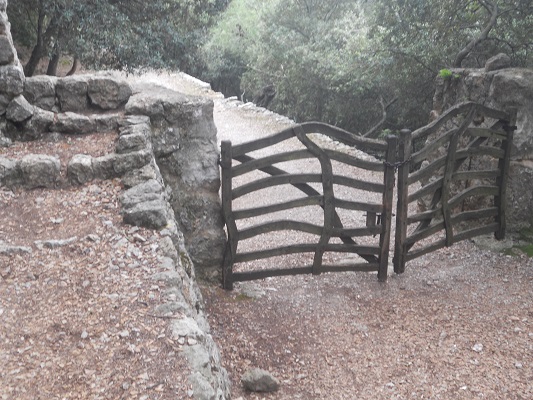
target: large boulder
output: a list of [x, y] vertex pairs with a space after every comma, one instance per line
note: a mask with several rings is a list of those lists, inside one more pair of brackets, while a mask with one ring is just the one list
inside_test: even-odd
[[521, 69], [516, 69], [498, 70], [494, 75], [488, 96], [491, 105], [499, 109], [510, 112], [517, 111], [517, 129], [514, 136], [513, 145], [513, 154], [515, 158], [533, 159], [533, 70]]
[[105, 77], [97, 76], [95, 77], [91, 77], [88, 82], [88, 94], [91, 104], [103, 110], [108, 110], [115, 109], [125, 104], [132, 94], [132, 90], [129, 84], [123, 80], [111, 77]]
[[36, 107], [34, 107], [34, 113], [31, 119], [30, 119], [25, 123], [23, 128], [20, 132], [22, 140], [32, 140], [37, 139], [41, 137], [48, 132], [53, 124], [55, 119], [55, 115], [53, 112], [49, 111]]
[[32, 117], [34, 113], [34, 108], [21, 94], [12, 100], [8, 106], [6, 112], [6, 118], [11, 121], [18, 123], [25, 121]]
[[21, 64], [14, 64], [0, 67], [0, 115], [5, 112], [8, 105], [13, 98], [23, 93], [25, 78]]
[[32, 188], [42, 187], [49, 188], [53, 188], [59, 180], [60, 174], [60, 161], [55, 157], [39, 154], [31, 154], [22, 158], [20, 162], [20, 167], [25, 187]]
[[45, 110], [51, 111], [55, 109], [56, 103], [56, 85], [59, 78], [45, 75], [38, 76], [27, 78], [24, 89], [24, 97], [32, 104]]
[[503, 53], [501, 53], [491, 58], [486, 62], [485, 67], [485, 71], [489, 72], [501, 69], [509, 68], [511, 65], [511, 58], [507, 55]]
[[56, 86], [56, 92], [59, 102], [61, 111], [65, 112], [70, 111], [74, 112], [85, 111], [88, 107], [88, 84], [89, 78], [83, 75], [66, 77], [58, 80]]
[[96, 125], [93, 119], [87, 116], [80, 114], [72, 112], [65, 112], [57, 115], [57, 119], [54, 124], [52, 128], [53, 131], [56, 132], [68, 134], [80, 134], [91, 133], [96, 130]]
[[68, 164], [67, 169], [67, 175], [70, 182], [74, 184], [83, 184], [90, 181], [94, 179], [94, 171], [92, 162], [93, 158], [91, 156], [82, 154], [77, 154], [72, 157]]

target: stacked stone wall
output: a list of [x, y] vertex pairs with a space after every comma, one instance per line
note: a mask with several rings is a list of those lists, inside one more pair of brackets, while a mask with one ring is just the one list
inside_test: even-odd
[[[160, 246], [164, 253], [163, 265], [166, 271], [153, 276], [154, 281], [165, 284], [164, 302], [155, 312], [163, 316], [179, 311], [182, 318], [173, 319], [170, 325], [171, 337], [182, 348], [192, 370], [189, 380], [192, 388], [191, 398], [221, 400], [230, 398], [229, 381], [226, 371], [222, 368], [218, 349], [211, 335], [205, 314], [203, 300], [197, 282], [197, 271], [214, 270], [220, 265], [224, 243], [218, 191], [219, 187], [218, 158], [212, 101], [198, 98], [190, 98], [162, 88], [138, 87], [133, 90], [126, 81], [107, 74], [83, 75], [61, 78], [42, 76], [25, 78], [12, 41], [6, 10], [7, 0], [0, 0], [0, 150], [16, 141], [40, 140], [50, 135], [78, 135], [117, 132], [116, 151], [99, 157], [76, 153], [68, 162], [66, 178], [62, 183], [60, 159], [52, 155], [29, 154], [19, 159], [0, 157], [0, 186], [33, 188], [42, 187], [53, 189], [60, 185], [82, 185], [96, 179], [121, 178], [126, 189], [121, 198], [122, 212], [125, 223], [160, 230], [163, 236]], [[7, 248], [2, 244], [3, 254], [16, 254], [24, 249], [13, 247]]]

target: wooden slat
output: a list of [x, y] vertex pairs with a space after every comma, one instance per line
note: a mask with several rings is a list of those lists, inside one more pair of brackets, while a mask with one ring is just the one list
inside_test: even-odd
[[318, 122], [308, 122], [301, 124], [301, 126], [304, 134], [317, 133], [322, 134], [347, 145], [367, 152], [371, 150], [385, 153], [387, 147], [386, 143], [380, 140], [365, 138], [342, 129], [331, 125]]
[[470, 180], [493, 179], [497, 178], [502, 173], [498, 168], [493, 170], [477, 170], [463, 171], [455, 172], [453, 176], [453, 181]]
[[444, 222], [441, 220], [437, 222], [434, 222], [429, 226], [417, 231], [412, 235], [408, 236], [405, 241], [405, 245], [412, 245], [419, 241], [429, 237], [445, 229]]
[[[455, 236], [455, 241], [458, 242], [469, 239], [474, 237], [496, 232], [498, 228], [498, 223], [492, 223], [492, 224], [480, 227], [457, 233]], [[445, 239], [443, 239], [431, 244], [420, 249], [410, 251], [406, 256], [406, 260], [409, 261], [421, 256], [437, 250], [441, 248], [446, 247], [446, 243]]]
[[458, 214], [453, 217], [453, 222], [456, 223], [462, 222], [470, 220], [477, 220], [485, 218], [490, 218], [495, 217], [498, 213], [498, 207], [489, 207], [482, 209], [476, 210], [464, 211]]
[[441, 239], [441, 240], [435, 242], [431, 244], [415, 250], [409, 250], [405, 257], [406, 261], [410, 261], [414, 259], [429, 253], [433, 252], [442, 248], [446, 247], [446, 243], [445, 239]]
[[274, 164], [283, 162], [299, 160], [304, 159], [315, 158], [307, 149], [300, 150], [280, 153], [265, 157], [251, 160], [237, 165], [232, 168], [232, 176], [235, 177], [251, 172], [255, 170], [260, 170], [263, 168], [274, 165]]
[[[288, 230], [298, 231], [321, 236], [323, 227], [299, 221], [283, 220], [278, 220], [256, 225], [239, 231], [239, 240], [246, 240], [259, 235], [277, 231]], [[378, 234], [381, 232], [381, 226], [377, 225], [373, 227], [357, 228], [346, 229], [348, 228], [333, 228], [331, 231], [331, 236], [339, 238], [345, 236], [355, 237], [370, 236]]]
[[365, 203], [361, 202], [336, 199], [335, 202], [337, 208], [341, 208], [343, 209], [363, 211], [377, 213], [381, 212], [383, 206], [380, 204]]
[[499, 140], [504, 140], [508, 137], [506, 135], [494, 130], [490, 128], [470, 127], [469, 127], [467, 131], [467, 134], [474, 137], [478, 137], [493, 138]]
[[297, 126], [294, 129], [296, 136], [305, 147], [319, 160], [322, 173], [322, 185], [324, 201], [324, 221], [320, 239], [316, 247], [313, 264], [313, 274], [320, 274], [319, 269], [321, 265], [325, 247], [331, 238], [334, 221], [335, 209], [333, 183], [334, 178], [332, 164], [327, 154], [318, 146], [308, 138], [301, 128]]
[[448, 201], [449, 207], [454, 207], [461, 203], [465, 199], [469, 197], [480, 196], [496, 196], [499, 192], [499, 188], [496, 186], [483, 185], [481, 186], [476, 186], [470, 187], [457, 194]]
[[238, 210], [233, 212], [235, 220], [239, 220], [249, 218], [257, 217], [263, 215], [296, 208], [316, 205], [321, 206], [323, 205], [323, 196], [319, 195], [315, 196], [311, 196], [304, 198], [297, 199], [281, 203], [274, 204], [266, 206], [247, 209]]
[[294, 184], [315, 183], [321, 183], [321, 174], [287, 174], [285, 175], [279, 175], [262, 178], [252, 182], [239, 186], [232, 191], [232, 198], [233, 200], [250, 193], [270, 187], [287, 184], [296, 185]]
[[348, 154], [333, 150], [325, 149], [326, 154], [333, 160], [340, 162], [344, 164], [363, 169], [371, 171], [382, 172], [384, 171], [384, 166], [382, 162], [372, 161], [363, 160], [357, 157]]
[[429, 221], [438, 216], [441, 215], [441, 209], [439, 206], [435, 206], [435, 208], [418, 213], [411, 215], [409, 215], [407, 220], [409, 225], [410, 224], [418, 222], [426, 222], [429, 224], [428, 220]]
[[384, 189], [384, 185], [380, 183], [369, 182], [353, 178], [343, 176], [335, 175], [333, 177], [333, 183], [357, 189], [378, 193], [382, 193]]
[[322, 265], [320, 269], [320, 273], [327, 272], [371, 272], [378, 271], [379, 264], [375, 263], [353, 263], [355, 264], [337, 265]]
[[[279, 247], [252, 252], [237, 254], [234, 261], [235, 263], [244, 262], [292, 254], [315, 252], [316, 244], [312, 243], [307, 244], [299, 244]], [[380, 250], [378, 246], [351, 245], [349, 244], [329, 244], [325, 247], [325, 251], [329, 251], [343, 253], [354, 253], [362, 255], [378, 255]]]
[[294, 133], [292, 128], [287, 128], [273, 135], [263, 138], [233, 146], [233, 156], [234, 158], [242, 155], [274, 145], [294, 137]]
[[268, 269], [258, 270], [243, 272], [234, 272], [234, 281], [242, 282], [268, 278], [270, 277], [291, 276], [310, 274], [312, 273], [312, 269], [311, 265], [306, 267], [302, 267], [281, 269]]
[[443, 178], [442, 177], [433, 181], [422, 187], [418, 190], [407, 197], [407, 202], [410, 203], [421, 198], [425, 196], [433, 195], [436, 191], [441, 189], [442, 187]]
[[381, 233], [381, 225], [373, 225], [375, 226], [370, 226], [363, 228], [342, 228], [344, 229], [337, 228], [332, 229], [332, 237], [336, 237], [348, 236], [353, 237], [374, 236]]
[[[313, 133], [317, 133], [325, 135], [333, 139], [365, 151], [371, 150], [385, 152], [386, 150], [386, 143], [376, 140], [361, 137], [339, 128], [327, 124], [316, 122], [308, 122], [299, 125], [305, 134]], [[277, 144], [294, 137], [294, 132], [292, 126], [272, 136], [233, 146], [233, 153], [234, 157], [239, 156]]]
[[268, 222], [244, 229], [241, 229], [239, 233], [239, 240], [244, 240], [252, 238], [259, 235], [277, 231], [284, 231], [289, 230], [302, 232], [317, 235], [321, 235], [324, 227], [304, 222], [288, 220], [277, 220]]
[[[456, 159], [458, 162], [463, 161], [472, 156], [481, 156], [486, 155], [498, 159], [504, 157], [505, 153], [503, 150], [497, 148], [485, 146], [479, 146], [461, 150], [456, 152]], [[424, 179], [429, 179], [434, 176], [437, 170], [445, 165], [446, 161], [446, 156], [442, 156], [432, 162], [427, 166], [413, 173], [409, 176], [408, 183], [411, 184]]]
[[497, 110], [495, 110], [477, 103], [471, 102], [464, 102], [454, 106], [449, 109], [437, 119], [431, 123], [423, 127], [418, 129], [413, 132], [413, 140], [420, 140], [436, 132], [450, 120], [459, 115], [469, 111], [472, 106], [475, 106], [478, 113], [491, 118], [508, 120], [509, 116], [507, 113]]
[[[454, 225], [458, 223], [470, 220], [478, 220], [484, 218], [489, 218], [494, 217], [498, 214], [498, 210], [495, 206], [490, 208], [463, 212], [452, 217], [452, 221]], [[443, 221], [437, 221], [422, 230], [418, 231], [410, 236], [406, 240], [406, 244], [413, 244], [430, 236], [445, 228], [444, 227]]]
[[[262, 279], [273, 277], [290, 276], [312, 274], [312, 266], [302, 266], [304, 267], [288, 268], [269, 269], [241, 272], [234, 272], [234, 281], [241, 282]], [[378, 264], [366, 263], [359, 263], [346, 266], [328, 265], [322, 265], [320, 268], [320, 273], [335, 272], [370, 272], [377, 271]]]
[[420, 150], [412, 154], [412, 163], [416, 164], [424, 160], [440, 147], [447, 143], [453, 135], [457, 132], [457, 128], [453, 128], [455, 129], [450, 130], [435, 140], [427, 144]]
[[442, 156], [437, 159], [433, 161], [428, 165], [410, 174], [407, 181], [408, 185], [411, 185], [421, 180], [428, 180], [436, 175], [436, 171], [444, 166], [446, 161], [446, 156]]

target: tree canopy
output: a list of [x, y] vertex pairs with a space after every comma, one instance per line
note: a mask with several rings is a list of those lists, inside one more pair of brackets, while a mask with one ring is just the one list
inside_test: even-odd
[[9, 0], [8, 12], [15, 41], [33, 51], [25, 67], [26, 76], [31, 76], [42, 57], [50, 58], [48, 73], [54, 74], [60, 54], [67, 54], [82, 60], [87, 67], [129, 70], [146, 67], [178, 69], [210, 82], [214, 88], [229, 96], [237, 95], [244, 100], [274, 99], [267, 107], [298, 120], [321, 120], [352, 131], [374, 136], [384, 129], [414, 128], [426, 122], [432, 103], [435, 79], [441, 69], [457, 67], [482, 67], [488, 58], [502, 51], [510, 56], [513, 66], [529, 67], [533, 66], [533, 2], [529, 0], [184, 0], [154, 0], [147, 2], [139, 0]]
[[[8, 4], [8, 13], [12, 26], [13, 36], [16, 42], [31, 49], [31, 58], [25, 66], [26, 75], [31, 76], [42, 57], [49, 57], [52, 63], [63, 54], [71, 55], [80, 59], [86, 66], [94, 68], [114, 68], [126, 70], [142, 67], [164, 67], [196, 72], [199, 65], [197, 51], [214, 17], [226, 7], [228, 0], [153, 0], [148, 2], [139, 0], [10, 0]], [[53, 69], [49, 68], [49, 73], [54, 73]]]
[[273, 86], [277, 92], [270, 108], [301, 121], [315, 119], [334, 124], [353, 131], [368, 133], [387, 115], [381, 128], [396, 129], [418, 126], [426, 121], [431, 108], [435, 79], [440, 69], [455, 67], [482, 67], [488, 58], [500, 52], [508, 53], [514, 66], [533, 66], [533, 6], [529, 0], [337, 0], [326, 2], [315, 0], [278, 0], [255, 2], [248, 0], [234, 0], [210, 32], [210, 37], [203, 51], [208, 70], [205, 76], [216, 88], [232, 95], [241, 94], [251, 100], [267, 86]]

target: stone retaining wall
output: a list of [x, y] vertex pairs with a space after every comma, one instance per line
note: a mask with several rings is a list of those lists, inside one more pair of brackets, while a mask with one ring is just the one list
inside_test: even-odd
[[[189, 98], [169, 90], [144, 87], [132, 89], [126, 82], [106, 74], [89, 75], [60, 78], [44, 76], [25, 78], [13, 44], [6, 12], [7, 0], [0, 0], [0, 148], [9, 146], [13, 140], [37, 140], [53, 131], [59, 134], [82, 134], [117, 131], [116, 152], [99, 157], [76, 153], [67, 164], [67, 182], [61, 182], [61, 161], [55, 156], [30, 154], [18, 159], [0, 157], [0, 186], [33, 188], [37, 187], [54, 188], [58, 185], [81, 185], [96, 179], [121, 178], [126, 189], [121, 198], [123, 218], [126, 223], [160, 230], [163, 235], [160, 245], [164, 252], [163, 265], [166, 271], [152, 276], [155, 281], [165, 284], [164, 301], [155, 312], [163, 316], [179, 312], [184, 317], [170, 320], [171, 339], [181, 346], [192, 370], [189, 379], [195, 399], [224, 400], [230, 398], [229, 379], [221, 364], [218, 349], [211, 335], [205, 314], [203, 301], [197, 282], [196, 271], [214, 270], [220, 265], [224, 243], [218, 190], [220, 185], [217, 160], [216, 131], [213, 121], [213, 102], [208, 100]], [[26, 249], [7, 248], [1, 243], [4, 254], [15, 254]]]
[[[170, 201], [174, 189], [166, 186], [152, 149], [152, 131], [149, 117], [143, 116], [127, 116], [122, 120], [115, 152], [101, 157], [93, 157], [81, 154], [73, 156], [67, 167], [68, 184], [80, 185], [95, 179], [106, 179], [121, 177], [125, 188], [121, 201], [124, 222], [132, 225], [161, 230], [163, 238], [159, 248], [164, 249], [164, 262], [165, 272], [156, 274], [151, 278], [166, 286], [162, 303], [154, 312], [162, 317], [178, 312], [185, 317], [173, 319], [170, 326], [171, 338], [182, 348], [192, 370], [189, 380], [193, 389], [193, 399], [230, 399], [229, 380], [226, 372], [221, 366], [219, 351], [210, 333], [210, 329], [204, 311], [203, 299], [198, 286], [194, 264], [185, 245], [185, 239], [175, 218]], [[35, 188], [40, 187], [54, 188], [60, 182], [60, 160], [53, 156], [29, 154], [18, 160], [0, 157], [0, 186]], [[2, 251], [17, 253], [24, 249], [9, 248]]]

